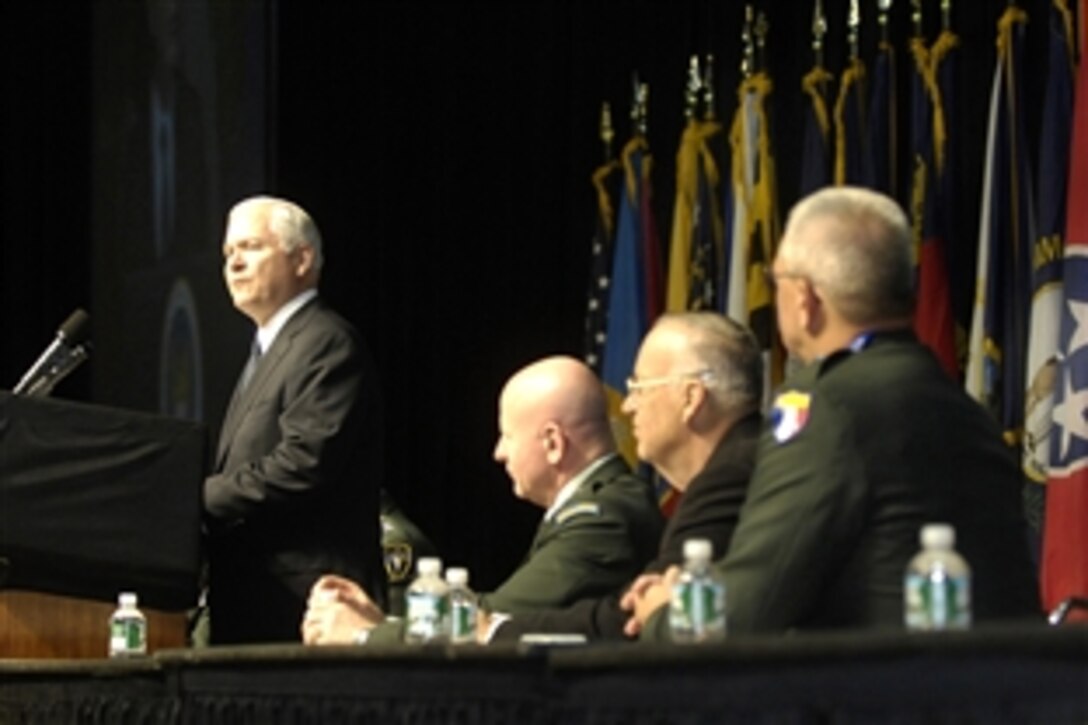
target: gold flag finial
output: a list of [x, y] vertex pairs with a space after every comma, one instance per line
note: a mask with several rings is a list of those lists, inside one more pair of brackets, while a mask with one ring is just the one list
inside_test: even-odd
[[612, 160], [613, 156], [612, 151], [612, 143], [615, 135], [612, 123], [610, 104], [606, 101], [602, 103], [599, 127], [599, 136], [603, 144], [604, 154], [604, 159], [606, 163]]
[[815, 0], [814, 11], [812, 25], [812, 31], [813, 39], [812, 46], [814, 53], [815, 65], [821, 67], [824, 65], [823, 46], [823, 39], [827, 31], [827, 26], [826, 17], [823, 12], [822, 0]]
[[885, 44], [889, 43], [888, 28], [888, 14], [893, 4], [893, 0], [877, 0], [878, 12], [878, 25], [880, 29], [880, 34], [881, 42]]
[[746, 4], [745, 9], [745, 19], [742, 29], [742, 44], [743, 52], [741, 66], [741, 73], [744, 78], [748, 78], [754, 70], [754, 55], [753, 32], [753, 9], [751, 4]]
[[859, 57], [859, 36], [861, 20], [860, 15], [859, 0], [851, 0], [850, 5], [847, 25], [848, 27], [848, 41], [850, 52], [850, 59], [855, 62]]

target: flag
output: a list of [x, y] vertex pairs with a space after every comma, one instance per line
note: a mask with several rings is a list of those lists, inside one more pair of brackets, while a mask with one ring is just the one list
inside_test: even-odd
[[1034, 241], [1030, 182], [1020, 83], [1024, 26], [1028, 17], [1019, 7], [1009, 6], [998, 23], [998, 55], [991, 101], [980, 219], [975, 304], [972, 322], [966, 385], [967, 391], [989, 409], [1002, 425], [1008, 445], [1014, 446], [1020, 443], [1024, 407], [1023, 392], [1031, 245]]
[[950, 377], [959, 380], [946, 260], [944, 233], [938, 213], [938, 196], [940, 188], [936, 182], [940, 176], [946, 137], [943, 115], [943, 101], [937, 81], [934, 61], [939, 62], [940, 56], [932, 57], [920, 36], [911, 40], [911, 53], [914, 64], [911, 87], [911, 151], [912, 165], [910, 213], [918, 271], [917, 284], [917, 304], [915, 312], [914, 326], [920, 340], [931, 348]]
[[1041, 533], [1045, 503], [1044, 488], [1030, 484], [1046, 484], [1050, 450], [1045, 442], [1052, 428], [1061, 311], [1063, 302], [1062, 265], [1066, 211], [1066, 191], [1069, 166], [1069, 146], [1073, 99], [1071, 18], [1065, 0], [1052, 0], [1048, 27], [1048, 62], [1039, 150], [1038, 193], [1035, 207], [1038, 226], [1032, 249], [1031, 303], [1029, 335], [1024, 384], [1024, 434], [1022, 450], [1022, 468], [1029, 485], [1025, 492], [1025, 512], [1034, 532]]
[[810, 98], [805, 110], [800, 180], [800, 197], [804, 197], [830, 183], [830, 120], [827, 105], [826, 88], [833, 79], [829, 72], [820, 65], [815, 65], [802, 79], [802, 91]]
[[862, 174], [862, 184], [893, 197], [897, 197], [897, 177], [898, 171], [896, 161], [897, 139], [897, 118], [895, 84], [895, 55], [893, 46], [885, 41], [881, 41], [873, 68], [871, 91], [866, 127], [868, 135], [866, 147], [867, 157], [863, 159]]
[[613, 159], [596, 168], [592, 176], [592, 182], [596, 195], [597, 205], [596, 224], [591, 246], [590, 274], [587, 283], [587, 305], [585, 321], [584, 355], [586, 363], [600, 376], [601, 371], [606, 331], [609, 290], [609, 281], [611, 276], [615, 227], [615, 205], [621, 174], [620, 164]]
[[[1057, 358], [1053, 427], [1047, 440], [1050, 455], [1041, 569], [1042, 602], [1049, 610], [1071, 595], [1088, 596], [1088, 202], [1088, 74], [1083, 56], [1077, 73], [1072, 138], [1067, 159], [1070, 164], [1066, 196], [1065, 247], [1063, 264], [1064, 304], [1061, 311], [1059, 354]], [[1088, 2], [1081, 0], [1079, 16], [1084, 23]], [[1088, 618], [1081, 612], [1074, 615], [1081, 619]]]
[[711, 143], [722, 135], [722, 127], [718, 122], [690, 119], [684, 131], [677, 157], [676, 194], [670, 243], [668, 282], [665, 308], [669, 311], [718, 309], [720, 270], [723, 251], [723, 221], [720, 209], [721, 180], [719, 166]]
[[934, 71], [938, 101], [934, 101], [934, 153], [937, 171], [935, 180], [936, 194], [933, 213], [938, 238], [942, 242], [947, 271], [949, 303], [952, 317], [953, 343], [957, 378], [963, 369], [973, 306], [973, 285], [964, 282], [972, 279], [974, 270], [969, 268], [973, 260], [973, 251], [970, 246], [962, 244], [958, 234], [958, 200], [962, 192], [959, 181], [956, 150], [960, 140], [954, 136], [959, 96], [956, 85], [958, 54], [954, 52], [960, 45], [959, 37], [949, 29], [943, 29], [930, 50], [930, 64]]
[[643, 208], [649, 205], [649, 176], [651, 161], [648, 146], [643, 136], [637, 134], [624, 148], [621, 156], [624, 171], [623, 184], [617, 222], [609, 296], [607, 328], [602, 369], [602, 375], [608, 401], [610, 419], [619, 450], [633, 468], [637, 462], [636, 446], [630, 427], [630, 421], [620, 410], [625, 392], [625, 381], [632, 371], [639, 344], [661, 308], [661, 298], [654, 300], [649, 296], [660, 293], [654, 291], [653, 268], [657, 270], [656, 288], [660, 290], [660, 252], [650, 247], [658, 241], [652, 227], [644, 228], [644, 222], [653, 220], [652, 212]]
[[865, 137], [862, 130], [865, 126], [865, 65], [855, 57], [843, 73], [834, 111], [835, 132], [836, 136], [835, 148], [834, 181], [835, 185], [852, 184], [862, 184], [866, 177], [865, 168], [869, 158]]
[[772, 289], [767, 277], [778, 237], [778, 221], [776, 205], [775, 165], [766, 105], [772, 86], [770, 78], [762, 71], [743, 80], [738, 90], [739, 104], [731, 129], [732, 173], [731, 232], [726, 315], [751, 327], [764, 352], [765, 372], [764, 398], [767, 403], [773, 385], [781, 379], [782, 356], [775, 330]]

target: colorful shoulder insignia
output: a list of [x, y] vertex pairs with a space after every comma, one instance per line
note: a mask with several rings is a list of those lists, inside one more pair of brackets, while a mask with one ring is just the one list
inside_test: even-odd
[[572, 518], [583, 515], [601, 516], [600, 505], [593, 502], [582, 502], [562, 508], [555, 516], [555, 520], [556, 524], [561, 525]]
[[784, 443], [792, 439], [805, 427], [809, 418], [811, 399], [811, 394], [795, 390], [791, 390], [782, 393], [777, 396], [772, 407], [771, 422], [775, 439], [778, 443]]

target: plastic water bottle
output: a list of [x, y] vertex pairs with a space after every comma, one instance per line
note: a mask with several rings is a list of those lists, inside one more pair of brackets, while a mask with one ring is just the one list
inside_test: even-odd
[[146, 618], [137, 607], [137, 595], [132, 592], [121, 592], [118, 598], [118, 607], [111, 616], [110, 621], [109, 657], [113, 658], [136, 657], [147, 655], [147, 631]]
[[683, 643], [715, 641], [724, 639], [726, 627], [725, 584], [711, 571], [712, 545], [708, 539], [690, 539], [684, 542], [684, 569], [672, 590], [669, 611], [669, 622], [673, 642]]
[[446, 581], [449, 587], [449, 634], [450, 640], [453, 644], [476, 643], [477, 600], [476, 596], [468, 586], [468, 572], [466, 568], [452, 567], [446, 571]]
[[443, 581], [440, 575], [442, 564], [440, 559], [435, 557], [420, 558], [417, 567], [418, 576], [409, 586], [406, 592], [406, 612], [407, 626], [405, 632], [405, 642], [417, 644], [421, 643], [442, 642], [448, 640], [449, 593], [447, 584]]
[[970, 569], [965, 560], [954, 550], [955, 529], [947, 524], [927, 524], [921, 528], [920, 539], [923, 549], [909, 562], [904, 579], [904, 618], [907, 629], [918, 631], [956, 629], [969, 629], [972, 620], [971, 603]]

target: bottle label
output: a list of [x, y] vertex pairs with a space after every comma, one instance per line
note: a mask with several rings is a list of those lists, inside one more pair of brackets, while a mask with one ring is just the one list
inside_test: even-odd
[[475, 642], [476, 638], [476, 608], [471, 601], [458, 601], [453, 603], [450, 608], [450, 637], [454, 643]]
[[928, 575], [912, 572], [905, 578], [905, 623], [908, 629], [919, 630], [967, 629], [971, 626], [970, 582], [968, 578], [949, 576], [942, 568], [934, 568]]
[[673, 587], [669, 611], [670, 626], [674, 640], [683, 642], [692, 641], [696, 642], [720, 639], [724, 636], [726, 624], [725, 603], [725, 589], [721, 583], [708, 578], [697, 578], [686, 581], [680, 581]]
[[146, 640], [146, 622], [142, 617], [116, 616], [111, 620], [110, 633], [109, 654], [113, 657], [120, 657], [146, 654], [147, 649]]
[[409, 592], [407, 596], [407, 624], [406, 637], [409, 641], [418, 642], [425, 642], [440, 638], [445, 634], [447, 601], [446, 597], [431, 592]]

